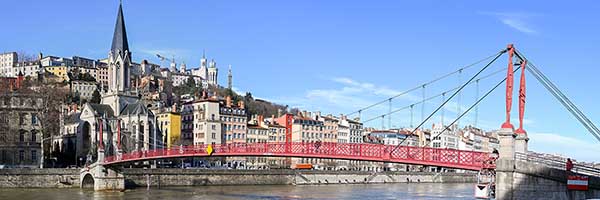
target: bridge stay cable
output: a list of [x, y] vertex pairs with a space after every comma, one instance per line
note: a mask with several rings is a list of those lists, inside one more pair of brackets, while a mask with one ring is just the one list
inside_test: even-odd
[[472, 63], [462, 67], [456, 70], [438, 77], [434, 79], [404, 91], [394, 96], [387, 98], [384, 100], [375, 103], [360, 109], [350, 113], [346, 114], [346, 116], [348, 116], [359, 113], [359, 117], [360, 119], [360, 114], [364, 111], [376, 106], [382, 104], [386, 102], [390, 99], [394, 99], [396, 98], [417, 90], [422, 88], [423, 86], [432, 84], [438, 81], [442, 80], [455, 74], [460, 73], [464, 70], [468, 69], [481, 63], [494, 57], [498, 56], [498, 54], [502, 54], [504, 52], [500, 52], [491, 55]]
[[[409, 104], [409, 105], [392, 110], [387, 113], [370, 118], [366, 120], [361, 120], [362, 123], [365, 123], [370, 122], [383, 116], [385, 116], [396, 113], [403, 110], [410, 108], [413, 106], [424, 103], [433, 99], [437, 97], [443, 97], [442, 102], [446, 100], [445, 96], [450, 92], [454, 91], [460, 88], [460, 85], [455, 87], [439, 93], [435, 95], [428, 97], [423, 100]], [[473, 84], [479, 81], [486, 79], [495, 75], [501, 72], [505, 72], [507, 68], [508, 67], [503, 68], [485, 75], [480, 78], [476, 79], [476, 82], [472, 82], [468, 84], [470, 85]], [[412, 129], [412, 121], [413, 111], [411, 111], [411, 121], [410, 126]], [[443, 117], [444, 111], [443, 109], [439, 112], [442, 112], [442, 120], [443, 122]]]
[[[585, 127], [600, 143], [600, 131], [597, 127], [566, 95], [539, 70], [535, 65], [528, 60], [526, 68], [555, 98]], [[520, 52], [516, 50], [515, 54], [519, 59], [523, 60], [527, 60], [524, 55]]]
[[[460, 88], [453, 93], [450, 97], [439, 106], [424, 120], [416, 127], [409, 133], [412, 135], [442, 108], [468, 85], [474, 80], [484, 71], [492, 64], [503, 54], [507, 52], [507, 49], [504, 49], [499, 52], [496, 55], [493, 59], [482, 68], [466, 82], [460, 86]], [[400, 145], [409, 137], [405, 137], [402, 141], [397, 144], [390, 152], [390, 154], [397, 150]]]
[[[493, 87], [481, 97], [466, 110], [459, 115], [454, 121], [447, 126], [445, 126], [443, 130], [439, 133], [436, 135], [431, 138], [434, 138], [439, 136], [451, 127], [469, 112], [474, 108], [477, 108], [478, 104], [483, 100], [490, 94], [507, 80], [506, 76], [504, 79], [500, 81]], [[515, 72], [521, 68], [521, 66], [515, 68], [513, 72]], [[431, 141], [427, 143], [423, 146], [428, 146]]]

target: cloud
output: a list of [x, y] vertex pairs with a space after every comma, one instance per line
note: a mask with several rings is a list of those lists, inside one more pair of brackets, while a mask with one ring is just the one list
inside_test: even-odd
[[600, 162], [600, 156], [598, 156], [598, 152], [600, 152], [600, 146], [596, 140], [591, 140], [589, 141], [557, 134], [553, 133], [527, 133], [530, 138], [529, 145], [529, 149], [533, 151], [547, 153], [555, 154], [559, 154], [573, 158], [579, 161], [596, 162]]
[[[335, 84], [326, 84], [335, 87], [323, 89], [323, 88], [309, 90], [302, 94], [295, 96], [287, 96], [276, 98], [268, 98], [276, 102], [286, 104], [292, 107], [297, 107], [301, 109], [308, 110], [328, 112], [332, 112], [332, 114], [347, 113], [353, 112], [402, 93], [403, 91], [396, 90], [388, 87], [367, 82], [360, 81], [346, 77], [337, 77], [326, 80]], [[403, 110], [392, 114], [392, 125], [399, 126], [407, 126], [411, 120], [410, 111], [406, 106], [422, 101], [422, 96], [408, 93], [394, 99], [391, 110], [395, 111], [403, 108]], [[363, 121], [376, 118], [389, 112], [388, 103], [383, 103], [378, 106], [375, 106], [363, 111], [361, 115]], [[457, 113], [457, 103], [451, 100], [444, 108], [447, 116], [446, 123], [454, 119], [454, 113]], [[413, 121], [415, 125], [421, 121], [421, 106], [416, 104], [413, 110]], [[427, 101], [426, 104], [425, 116], [429, 115], [432, 109], [429, 105], [438, 106], [440, 101]], [[381, 124], [381, 120], [375, 120], [368, 123], [379, 127]], [[434, 116], [427, 124], [439, 122], [439, 117]], [[466, 110], [465, 106], [459, 106], [462, 111]], [[384, 119], [387, 128], [388, 116]], [[356, 114], [350, 117], [359, 116]]]
[[[359, 92], [364, 92], [368, 94], [373, 94], [373, 95], [389, 97], [399, 95], [402, 91], [391, 89], [384, 86], [377, 86], [371, 83], [358, 81], [345, 77], [335, 77], [331, 81], [339, 83], [343, 85], [347, 86], [346, 89], [350, 89]], [[407, 100], [413, 101], [417, 101], [421, 99], [421, 98], [411, 94], [405, 94], [397, 98], [401, 98]]]
[[492, 16], [498, 19], [502, 23], [518, 31], [523, 33], [532, 35], [539, 34], [539, 32], [533, 28], [533, 25], [531, 25], [531, 18], [540, 16], [539, 14], [525, 13], [491, 12], [479, 12], [479, 14], [485, 15]]
[[535, 34], [538, 32], [536, 31], [529, 27], [530, 26], [523, 21], [519, 19], [513, 19], [507, 18], [505, 19], [501, 19], [502, 23], [511, 27], [518, 30], [518, 31], [530, 34]]

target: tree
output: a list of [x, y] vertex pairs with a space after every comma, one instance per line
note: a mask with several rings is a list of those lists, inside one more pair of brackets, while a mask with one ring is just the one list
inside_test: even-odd
[[250, 92], [246, 92], [244, 99], [245, 97], [245, 101], [251, 101], [255, 99], [253, 98], [251, 93]]
[[17, 54], [18, 63], [19, 62], [27, 62], [36, 61], [37, 59], [37, 57], [35, 55], [31, 54], [28, 53], [23, 51], [19, 51]]
[[192, 88], [196, 87], [196, 83], [193, 77], [191, 75], [186, 81], [185, 86]]
[[198, 86], [193, 78], [193, 77], [190, 76], [186, 81], [185, 83], [179, 86], [173, 87], [173, 92], [176, 96], [181, 97], [179, 96], [187, 94], [190, 95], [201, 94], [203, 90], [202, 88]]
[[93, 76], [88, 73], [79, 73], [77, 79], [78, 80], [86, 81], [90, 81], [95, 82], [96, 80]]
[[92, 103], [96, 103], [96, 104], [100, 103], [101, 99], [101, 96], [99, 91], [97, 90], [95, 90], [92, 95], [92, 97], [90, 101]]
[[81, 98], [80, 97], [79, 91], [78, 93], [77, 90], [74, 94], [73, 92], [68, 92], [66, 95], [66, 102], [71, 103], [75, 103], [79, 104]]
[[50, 145], [46, 145], [48, 142], [50, 137], [56, 135], [60, 135], [60, 130], [61, 124], [56, 121], [60, 118], [61, 108], [69, 91], [65, 88], [55, 84], [46, 84], [39, 82], [32, 81], [30, 87], [23, 88], [17, 92], [21, 93], [31, 95], [41, 100], [41, 105], [36, 102], [37, 108], [35, 112], [40, 128], [39, 132], [41, 137], [42, 158], [47, 158], [50, 153]]

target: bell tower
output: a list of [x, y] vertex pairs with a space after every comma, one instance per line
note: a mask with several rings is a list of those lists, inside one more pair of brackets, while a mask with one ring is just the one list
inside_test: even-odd
[[110, 51], [108, 56], [109, 70], [109, 83], [108, 91], [102, 95], [101, 104], [108, 104], [114, 111], [117, 116], [120, 112], [127, 104], [136, 102], [139, 98], [139, 97], [131, 92], [131, 85], [130, 81], [131, 71], [131, 54], [128, 43], [122, 6], [122, 2], [119, 5], [115, 27]]
[[114, 92], [121, 92], [128, 91], [130, 87], [130, 77], [131, 57], [131, 53], [129, 49], [125, 25], [123, 13], [122, 8], [122, 4], [119, 4], [116, 23], [110, 52], [109, 53], [109, 79], [110, 77], [109, 91]]

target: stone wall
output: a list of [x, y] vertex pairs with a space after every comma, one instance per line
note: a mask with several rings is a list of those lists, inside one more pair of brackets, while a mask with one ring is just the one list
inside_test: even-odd
[[374, 173], [370, 173], [366, 172], [362, 173], [354, 172], [330, 172], [326, 173], [318, 172], [302, 172], [296, 174], [294, 184], [357, 184], [380, 183], [403, 183], [412, 182], [417, 183], [421, 182], [426, 183], [474, 183], [476, 180], [475, 174], [444, 173], [414, 172], [396, 172]]
[[[292, 180], [293, 174], [288, 171], [278, 171], [238, 170], [237, 171], [217, 170], [187, 169], [126, 169], [122, 171], [125, 177], [125, 183], [127, 188], [136, 187], [147, 187], [147, 181], [150, 180], [151, 186], [193, 186], [216, 185], [287, 185], [292, 184]], [[148, 179], [148, 173], [150, 176]]]
[[596, 177], [590, 177], [589, 182], [589, 191], [571, 191], [567, 190], [567, 171], [547, 167], [537, 164], [520, 161], [508, 160], [501, 159], [497, 161], [496, 172], [497, 181], [496, 184], [497, 199], [579, 199], [600, 198], [600, 178]]
[[79, 183], [80, 173], [79, 169], [0, 169], [0, 188], [51, 188], [74, 187], [79, 187]]
[[[475, 182], [475, 174], [413, 172], [390, 172], [382, 173], [339, 171], [305, 171], [283, 170], [217, 170], [195, 169], [122, 169], [125, 180], [126, 188], [139, 187], [146, 187], [149, 179], [152, 187], [161, 186], [193, 186], [216, 185], [284, 185], [341, 184], [391, 183], [420, 182], [434, 182], [438, 183], [457, 182]], [[80, 187], [80, 169], [1, 169], [0, 174], [0, 188], [47, 188]]]
[[338, 171], [304, 171], [282, 170], [272, 170], [268, 171], [252, 170], [235, 171], [227, 170], [167, 169], [125, 169], [123, 172], [126, 179], [126, 185], [129, 187], [146, 187], [149, 179], [152, 187], [161, 186], [186, 186], [209, 185], [286, 185], [295, 184], [300, 185], [323, 184], [355, 184], [378, 183], [433, 182], [441, 183], [445, 182], [460, 183], [469, 182], [474, 183], [476, 179], [475, 174], [442, 173], [444, 174], [413, 172], [390, 172], [382, 173], [360, 172]]

